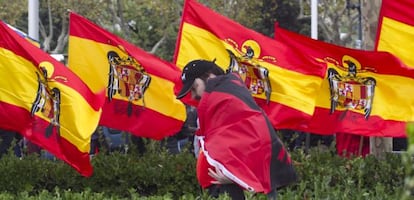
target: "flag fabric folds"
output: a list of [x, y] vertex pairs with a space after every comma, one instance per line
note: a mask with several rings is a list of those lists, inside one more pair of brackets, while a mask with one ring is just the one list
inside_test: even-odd
[[127, 131], [135, 135], [159, 140], [167, 136], [173, 135], [179, 131], [186, 117], [185, 106], [181, 101], [177, 100], [174, 91], [175, 83], [180, 81], [181, 72], [176, 66], [140, 49], [93, 23], [87, 19], [71, 11], [70, 16], [69, 45], [68, 56], [69, 68], [75, 72], [94, 91], [106, 90], [107, 99], [104, 106], [100, 124], [115, 129]]
[[398, 58], [387, 52], [367, 51], [346, 48], [316, 40], [276, 27], [275, 30], [275, 39], [281, 41], [290, 46], [301, 50], [303, 54], [320, 62], [325, 64], [327, 67], [325, 79], [318, 95], [316, 106], [312, 121], [306, 129], [302, 129], [303, 131], [322, 134], [332, 134], [338, 132], [349, 133], [367, 136], [392, 137], [405, 137], [405, 122], [414, 120], [414, 98], [409, 95], [414, 89], [414, 70], [403, 64]]
[[105, 98], [104, 93], [93, 93], [85, 83], [65, 66], [17, 34], [4, 23], [0, 21], [0, 71], [1, 77], [0, 81], [2, 86], [0, 90], [0, 128], [18, 132], [32, 142], [38, 145], [69, 164], [84, 176], [90, 176], [93, 172], [89, 157], [90, 139], [98, 124], [102, 108]]
[[[306, 126], [307, 121], [313, 114], [317, 92], [321, 85], [325, 71], [320, 63], [313, 60], [303, 60], [301, 56], [297, 56], [300, 52], [268, 37], [247, 28], [231, 20], [192, 0], [186, 0], [184, 8], [174, 57], [174, 61], [181, 69], [191, 60], [200, 59], [213, 60], [225, 70], [239, 73], [257, 102], [270, 118], [273, 126], [279, 129], [286, 128], [296, 129], [300, 126]], [[288, 57], [293, 55], [295, 59]]]
[[413, 53], [414, 45], [414, 18], [411, 16], [414, 11], [414, 1], [410, 0], [382, 0], [382, 3], [379, 18], [377, 35], [376, 48], [379, 51], [387, 51], [393, 54], [403, 61], [407, 65], [410, 67], [414, 67], [414, 51]]

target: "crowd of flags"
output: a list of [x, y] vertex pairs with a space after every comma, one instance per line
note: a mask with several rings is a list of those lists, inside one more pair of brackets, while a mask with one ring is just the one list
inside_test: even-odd
[[410, 17], [414, 6], [409, 0], [400, 1], [384, 0], [380, 15], [376, 51], [366, 51], [346, 48], [326, 43], [276, 27], [274, 39], [247, 28], [199, 3], [195, 0], [185, 0], [173, 62], [167, 62], [131, 44], [74, 12], [70, 12], [68, 56], [68, 67], [57, 61], [4, 22], [0, 22], [0, 84], [0, 128], [19, 132], [28, 139], [66, 162], [84, 176], [92, 176], [93, 170], [89, 159], [90, 138], [98, 125], [127, 131], [135, 135], [159, 140], [172, 135], [179, 131], [186, 117], [184, 103], [191, 103], [189, 96], [182, 101], [177, 100], [175, 94], [181, 87], [181, 71], [185, 64], [194, 59], [213, 60], [226, 71], [238, 73], [243, 80], [258, 104], [266, 113], [275, 129], [292, 129], [321, 134], [331, 134], [342, 132], [365, 136], [405, 137], [405, 123], [414, 120], [414, 98], [409, 95], [414, 89], [414, 58], [412, 54], [414, 35], [414, 18]]
[[[212, 60], [225, 70], [238, 71], [245, 79], [246, 86], [250, 89], [257, 102], [267, 113], [274, 127], [281, 128], [290, 128], [294, 129], [300, 126], [306, 126], [314, 111], [316, 95], [323, 81], [325, 71], [323, 67], [312, 60], [298, 58], [293, 60], [289, 57], [301, 54], [300, 49], [296, 49], [245, 27], [217, 13], [205, 6], [194, 1], [186, 1], [182, 17], [181, 27], [179, 32], [175, 51], [174, 60], [178, 67], [183, 68], [185, 64], [195, 58]], [[266, 86], [269, 86], [270, 99], [266, 95]], [[260, 71], [267, 71], [269, 81], [266, 81], [266, 76]], [[231, 66], [232, 59], [239, 67]]]

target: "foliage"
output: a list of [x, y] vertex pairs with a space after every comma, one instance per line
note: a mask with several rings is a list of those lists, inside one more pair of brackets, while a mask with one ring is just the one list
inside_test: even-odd
[[[277, 22], [281, 28], [284, 28], [294, 32], [300, 33], [304, 35], [310, 35], [310, 18], [302, 16], [301, 9], [298, 1], [282, 0], [277, 0], [277, 7], [276, 11], [271, 10], [272, 6], [265, 8], [270, 11], [265, 13], [275, 13], [275, 17], [277, 20]], [[275, 22], [268, 19], [272, 19], [271, 15], [264, 18], [265, 26], [269, 27], [273, 27]], [[272, 1], [269, 1], [270, 5]], [[262, 27], [265, 29], [267, 27]], [[304, 7], [304, 9], [308, 7]]]
[[[28, 12], [27, 10], [28, 0], [1, 0], [0, 3], [0, 19], [12, 25], [17, 27], [21, 30], [27, 32], [27, 28]], [[12, 11], [14, 12], [9, 12]]]
[[323, 153], [318, 149], [312, 149], [311, 155], [299, 154], [301, 164], [297, 168], [300, 173], [301, 180], [295, 189], [289, 188], [288, 192], [295, 192], [303, 195], [304, 197], [314, 199], [378, 199], [396, 199], [401, 193], [401, 185], [403, 185], [404, 169], [401, 165], [401, 159], [399, 155], [389, 154], [384, 161], [378, 160], [371, 156], [365, 158], [357, 157], [350, 160], [336, 156], [336, 154]]
[[[12, 152], [0, 159], [0, 199], [131, 199], [209, 199], [206, 193], [199, 188], [195, 175], [195, 159], [191, 153], [186, 152], [173, 156], [160, 147], [159, 142], [151, 141], [146, 146], [147, 152], [140, 157], [136, 152], [133, 145], [126, 154], [115, 152], [100, 151], [92, 160], [94, 168], [94, 173], [92, 177], [86, 178], [81, 176], [73, 169], [63, 162], [44, 159], [33, 155], [27, 156], [22, 159], [15, 157]], [[404, 177], [407, 171], [400, 154], [388, 154], [383, 161], [370, 156], [364, 158], [358, 157], [350, 159], [339, 157], [331, 150], [324, 150], [320, 148], [311, 148], [308, 155], [298, 149], [291, 153], [301, 181], [296, 184], [279, 190], [278, 199], [398, 199], [402, 196], [404, 188]], [[265, 195], [245, 192], [247, 199], [266, 199]], [[230, 199], [223, 195], [220, 199]]]
[[183, 6], [182, 1], [148, 0], [143, 1], [136, 1], [126, 2], [125, 9], [122, 15], [125, 21], [123, 22], [129, 24], [128, 28], [123, 29], [122, 37], [127, 40], [135, 44], [141, 48], [157, 55], [166, 60], [172, 60], [173, 50], [174, 52], [176, 38], [180, 22], [182, 6]]
[[405, 170], [406, 176], [404, 182], [404, 191], [402, 199], [411, 199], [414, 193], [414, 122], [407, 122], [406, 131], [409, 139], [408, 148], [407, 152], [403, 154], [403, 165], [405, 166]]

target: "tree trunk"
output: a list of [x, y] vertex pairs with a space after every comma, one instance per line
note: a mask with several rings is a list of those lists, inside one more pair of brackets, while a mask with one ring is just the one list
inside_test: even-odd
[[[361, 0], [362, 7], [363, 33], [363, 43], [362, 47], [366, 50], [374, 50], [375, 48], [376, 37], [378, 26], [378, 21], [379, 13], [381, 6], [381, 0]], [[383, 137], [370, 137], [370, 153], [378, 158], [384, 158], [386, 152], [391, 152], [393, 147], [392, 144], [393, 139], [388, 137], [389, 138]]]
[[[51, 53], [63, 53], [65, 47], [68, 41], [68, 25], [67, 18], [64, 16], [62, 16], [62, 18], [61, 31], [57, 41], [57, 44], [55, 48]], [[66, 12], [65, 15], [67, 14]]]
[[388, 137], [370, 137], [370, 154], [374, 155], [376, 158], [380, 159], [384, 159], [385, 157], [386, 152], [391, 152], [392, 150], [392, 139], [394, 138]]
[[362, 10], [363, 30], [363, 49], [368, 50], [374, 50], [378, 25], [378, 21], [379, 13], [381, 6], [381, 0], [362, 0], [361, 2], [362, 6]]

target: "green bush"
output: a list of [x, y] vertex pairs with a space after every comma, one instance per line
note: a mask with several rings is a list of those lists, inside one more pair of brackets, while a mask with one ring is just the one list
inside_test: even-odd
[[[28, 156], [20, 159], [12, 155], [5, 155], [0, 161], [0, 199], [210, 199], [205, 192], [200, 190], [195, 175], [195, 158], [189, 151], [176, 155], [172, 155], [160, 148], [157, 142], [150, 142], [147, 146], [147, 152], [140, 156], [131, 148], [128, 154], [100, 152], [91, 160], [94, 167], [94, 174], [88, 178], [82, 177], [73, 169], [61, 161], [53, 161], [33, 156]], [[306, 154], [299, 150], [292, 151], [292, 159], [295, 161], [300, 180], [297, 184], [279, 190], [278, 199], [400, 199], [403, 192], [406, 167], [402, 163], [401, 155], [395, 154], [388, 154], [383, 161], [370, 156], [363, 158], [358, 157], [350, 159], [338, 157], [334, 152], [313, 148]], [[266, 199], [266, 195], [246, 193], [247, 199]], [[218, 199], [230, 199], [223, 196]]]
[[404, 181], [404, 167], [402, 163], [400, 155], [394, 154], [388, 154], [384, 160], [379, 160], [371, 156], [364, 158], [358, 157], [350, 159], [342, 158], [333, 153], [314, 148], [307, 156], [301, 152], [294, 152], [292, 157], [301, 163], [296, 167], [301, 179], [298, 184], [280, 191], [280, 196], [285, 197], [280, 199], [398, 199], [401, 194]]

